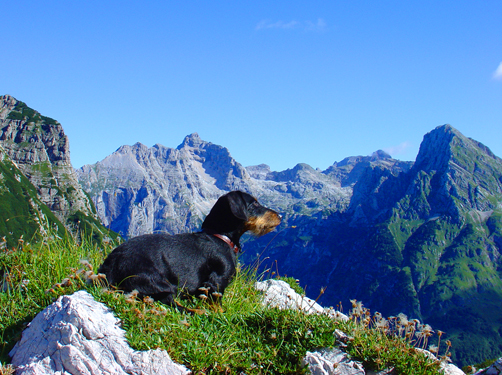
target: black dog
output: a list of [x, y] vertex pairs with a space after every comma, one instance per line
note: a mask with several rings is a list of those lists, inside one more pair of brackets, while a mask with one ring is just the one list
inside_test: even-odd
[[233, 191], [219, 198], [202, 224], [202, 232], [173, 235], [161, 234], [151, 234], [135, 237], [114, 249], [97, 271], [105, 274], [109, 283], [125, 291], [137, 290], [140, 296], [149, 296], [164, 303], [173, 305], [178, 292], [182, 291], [189, 295], [206, 296], [214, 302], [219, 300], [235, 273], [236, 267], [236, 255], [240, 248], [239, 239], [246, 231], [250, 231], [259, 237], [273, 230], [281, 221], [281, 216], [274, 211], [262, 206], [249, 194], [239, 191]]

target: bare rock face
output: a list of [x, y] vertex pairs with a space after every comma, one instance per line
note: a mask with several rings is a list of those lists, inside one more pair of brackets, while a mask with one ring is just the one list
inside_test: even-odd
[[482, 369], [476, 372], [475, 375], [502, 375], [502, 358], [499, 358], [498, 360], [489, 367], [485, 369]]
[[97, 215], [93, 213], [91, 203], [79, 185], [78, 180], [70, 161], [69, 142], [60, 123], [30, 108], [25, 104], [8, 95], [0, 96], [0, 146], [4, 152], [37, 189], [38, 194], [42, 202], [49, 207], [62, 223], [67, 224], [69, 216], [79, 211], [83, 214], [97, 219]]
[[10, 353], [13, 365], [16, 369], [16, 374], [59, 374], [63, 375], [72, 374], [130, 374], [181, 375], [190, 373], [188, 369], [172, 361], [165, 350], [153, 350], [142, 352], [135, 351], [130, 348], [125, 338], [125, 331], [119, 327], [120, 322], [106, 306], [95, 301], [92, 296], [85, 291], [80, 291], [68, 296], [62, 296], [58, 300], [38, 314], [23, 333], [22, 337]]

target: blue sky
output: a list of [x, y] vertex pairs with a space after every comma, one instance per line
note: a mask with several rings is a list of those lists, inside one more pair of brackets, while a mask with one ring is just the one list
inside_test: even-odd
[[464, 134], [485, 144], [502, 157], [502, 1], [427, 1], [216, 1], [28, 1], [2, 1], [2, 51], [0, 61], [0, 94], [9, 94], [45, 115], [60, 121], [70, 141], [71, 160], [75, 168], [101, 160], [122, 145], [140, 142], [150, 147], [157, 143], [176, 148], [189, 133], [198, 132], [202, 139], [227, 147], [234, 158], [244, 166], [266, 163], [274, 170], [284, 170], [303, 162], [322, 169], [351, 155], [369, 155], [380, 148], [399, 160], [414, 160], [424, 135], [439, 125], [449, 123]]

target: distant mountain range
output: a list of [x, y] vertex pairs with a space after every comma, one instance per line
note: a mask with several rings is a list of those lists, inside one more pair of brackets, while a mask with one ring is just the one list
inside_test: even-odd
[[[35, 188], [35, 197], [53, 210], [57, 220], [67, 223], [72, 211], [96, 218], [91, 206], [96, 208], [97, 216], [105, 226], [127, 237], [154, 232], [176, 233], [199, 230], [201, 222], [219, 196], [231, 190], [240, 189], [255, 195], [262, 203], [282, 213], [284, 218], [277, 231], [261, 238], [245, 237], [241, 262], [259, 265], [262, 271], [270, 269], [281, 274], [298, 278], [310, 297], [316, 298], [322, 288], [327, 288], [318, 301], [325, 306], [342, 304], [348, 311], [348, 299], [357, 299], [372, 310], [388, 316], [403, 312], [446, 332], [453, 345], [453, 361], [460, 366], [502, 356], [502, 161], [482, 144], [466, 137], [449, 125], [440, 126], [425, 135], [415, 162], [402, 162], [379, 150], [370, 156], [349, 157], [321, 172], [303, 163], [285, 171], [271, 171], [267, 165], [244, 167], [234, 160], [226, 148], [204, 141], [195, 133], [186, 137], [175, 150], [158, 144], [150, 148], [139, 143], [132, 146], [123, 146], [100, 162], [82, 167], [70, 178], [54, 177], [54, 164], [21, 163], [33, 152], [32, 138], [12, 136], [15, 132], [26, 135], [33, 123], [38, 125], [39, 137], [47, 132], [46, 149], [63, 141], [58, 123], [18, 103], [1, 112], [0, 143], [3, 159], [2, 181], [12, 183], [31, 176], [31, 190], [26, 190], [25, 197]], [[85, 195], [78, 186], [63, 188], [63, 182], [77, 179], [93, 203], [85, 203]], [[68, 199], [67, 209], [58, 212], [52, 196]], [[33, 179], [33, 165], [46, 173], [45, 181]], [[43, 187], [48, 185], [61, 193], [44, 195]], [[5, 199], [0, 186], [0, 204], [5, 204]], [[10, 103], [14, 98], [0, 97]]]

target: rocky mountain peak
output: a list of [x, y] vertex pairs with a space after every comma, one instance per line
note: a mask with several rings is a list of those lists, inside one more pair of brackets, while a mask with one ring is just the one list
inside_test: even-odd
[[201, 144], [205, 143], [196, 132], [193, 133], [185, 137], [184, 140], [177, 148], [179, 150], [187, 146], [190, 147], [196, 148], [200, 146]]
[[460, 131], [448, 124], [437, 127], [433, 130], [425, 135], [418, 154], [415, 164], [415, 169], [422, 169], [428, 172], [433, 171], [444, 171], [455, 164], [463, 168], [468, 168], [469, 159], [473, 158], [475, 159], [482, 155], [491, 159], [497, 160], [498, 158], [492, 153], [490, 149], [481, 143], [464, 136]]
[[382, 150], [378, 150], [371, 155], [371, 159], [374, 160], [390, 159], [392, 158], [391, 155], [386, 152]]
[[425, 135], [420, 147], [415, 164], [415, 169], [420, 169], [428, 172], [436, 170], [436, 171], [445, 170], [447, 167], [452, 155], [451, 143], [454, 138], [461, 134], [449, 124], [439, 126]]
[[259, 164], [261, 165], [247, 166], [246, 169], [251, 177], [260, 180], [266, 180], [268, 175], [271, 173], [270, 165], [269, 167], [267, 164]]
[[124, 145], [119, 147], [116, 151], [116, 153], [123, 154], [130, 154], [130, 153], [134, 154], [143, 153], [143, 154], [147, 152], [149, 148], [145, 145], [139, 142], [138, 142], [133, 145]]
[[17, 102], [17, 100], [11, 96], [9, 95], [3, 95], [5, 96], [0, 96], [0, 119], [3, 120], [8, 116], [10, 112], [15, 106]]

